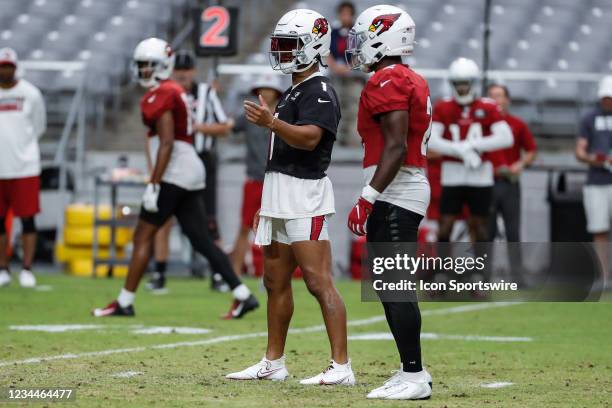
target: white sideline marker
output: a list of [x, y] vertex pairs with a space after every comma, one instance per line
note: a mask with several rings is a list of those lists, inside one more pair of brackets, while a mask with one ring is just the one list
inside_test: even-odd
[[138, 329], [133, 330], [130, 332], [137, 334], [207, 334], [211, 332], [210, 329], [190, 327], [181, 327], [159, 326], [154, 326], [150, 327], [146, 327]]
[[[34, 357], [22, 360], [8, 361], [0, 361], [0, 367], [30, 364], [34, 364], [58, 360], [75, 359], [112, 355], [117, 354], [141, 352], [149, 350], [166, 349], [172, 349], [182, 347], [208, 345], [230, 341], [267, 336], [267, 332], [254, 333], [222, 336], [203, 340], [162, 344], [144, 347], [138, 347], [118, 349], [111, 349], [99, 351], [79, 353], [73, 353], [51, 356]], [[494, 303], [480, 303], [469, 305], [422, 311], [422, 316], [453, 314], [517, 305], [521, 302], [498, 302]], [[350, 321], [346, 324], [350, 326], [362, 326], [377, 323], [385, 320], [385, 316], [376, 316], [369, 318]], [[324, 331], [325, 327], [322, 325], [318, 325], [297, 329], [290, 329], [289, 333], [304, 333]]]
[[515, 384], [511, 382], [494, 382], [492, 383], [485, 383], [481, 384], [481, 387], [486, 388], [495, 389], [507, 387]]
[[[436, 333], [421, 333], [421, 339], [428, 340], [449, 340], [472, 341], [506, 342], [529, 342], [533, 340], [531, 337], [515, 337], [493, 336], [465, 335], [440, 334]], [[393, 335], [387, 332], [377, 332], [375, 333], [365, 333], [349, 336], [347, 340], [394, 340]]]
[[124, 372], [119, 372], [112, 375], [112, 377], [119, 378], [129, 378], [144, 374], [144, 372], [138, 371], [126, 371]]
[[101, 329], [107, 327], [103, 325], [85, 324], [54, 324], [52, 325], [13, 325], [9, 326], [9, 330], [22, 331], [36, 331], [54, 333], [73, 331]]

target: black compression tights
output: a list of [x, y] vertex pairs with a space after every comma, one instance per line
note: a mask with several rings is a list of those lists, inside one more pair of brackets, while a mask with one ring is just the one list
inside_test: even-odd
[[[421, 349], [420, 344], [421, 320], [420, 310], [417, 302], [382, 302], [387, 321], [396, 343], [403, 367], [404, 372], [417, 372], [422, 371]], [[367, 242], [417, 242], [418, 228], [423, 216], [388, 203], [377, 201], [367, 224]]]
[[233, 289], [241, 284], [241, 282], [234, 271], [227, 255], [215, 244], [206, 227], [208, 223], [205, 206], [201, 193], [197, 192], [193, 192], [187, 196], [176, 210], [175, 215], [179, 223], [184, 234], [186, 235], [194, 249], [208, 260], [213, 270], [221, 275], [227, 284]]

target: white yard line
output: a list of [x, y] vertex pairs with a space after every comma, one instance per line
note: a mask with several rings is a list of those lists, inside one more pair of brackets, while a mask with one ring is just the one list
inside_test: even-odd
[[[131, 353], [140, 352], [148, 350], [167, 349], [173, 349], [183, 347], [188, 347], [209, 345], [231, 341], [267, 336], [267, 332], [253, 333], [221, 336], [197, 341], [189, 341], [130, 348], [112, 349], [98, 351], [78, 353], [73, 353], [51, 356], [34, 357], [22, 360], [8, 361], [0, 361], [0, 367], [31, 364], [60, 360], [77, 359], [127, 353]], [[494, 308], [505, 307], [520, 304], [516, 302], [498, 302], [496, 303], [481, 303], [438, 309], [421, 311], [422, 316], [443, 315], [491, 309]], [[348, 326], [362, 326], [377, 323], [385, 320], [385, 316], [377, 316], [369, 318], [349, 321]], [[295, 329], [290, 329], [290, 333], [304, 333], [325, 331], [325, 327], [321, 325]]]
[[143, 373], [145, 372], [137, 371], [127, 371], [123, 372], [119, 372], [112, 375], [111, 374], [112, 377], [121, 378], [130, 378], [136, 376], [145, 374]]
[[[441, 333], [421, 333], [421, 340], [447, 340], [470, 341], [502, 342], [529, 342], [533, 340], [531, 337], [517, 337], [495, 336], [467, 335], [439, 334]], [[347, 340], [394, 340], [393, 335], [388, 332], [375, 332], [373, 333], [363, 333], [349, 336]]]
[[481, 387], [486, 388], [490, 388], [494, 389], [506, 387], [513, 385], [515, 384], [511, 382], [494, 382], [492, 383], [485, 383], [481, 384]]

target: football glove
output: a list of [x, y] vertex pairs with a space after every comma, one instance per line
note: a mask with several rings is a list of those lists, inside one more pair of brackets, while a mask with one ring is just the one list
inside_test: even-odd
[[482, 160], [479, 154], [474, 150], [468, 150], [468, 151], [464, 153], [462, 158], [465, 166], [469, 169], [477, 169], [482, 164]]
[[159, 184], [148, 183], [146, 187], [142, 200], [143, 202], [143, 206], [147, 211], [155, 213], [158, 212], [158, 200], [160, 188]]
[[349, 214], [348, 221], [348, 227], [355, 235], [362, 236], [366, 234], [366, 224], [368, 216], [370, 215], [373, 209], [373, 204], [380, 194], [380, 193], [369, 185], [367, 185], [363, 190], [361, 196]]

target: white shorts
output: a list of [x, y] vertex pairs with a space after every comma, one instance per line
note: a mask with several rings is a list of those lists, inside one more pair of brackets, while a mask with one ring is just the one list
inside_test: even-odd
[[261, 216], [258, 227], [255, 240], [255, 245], [269, 245], [274, 241], [289, 245], [295, 242], [304, 241], [318, 241], [329, 240], [328, 231], [328, 216], [322, 215], [307, 218], [285, 219]]
[[583, 187], [583, 199], [587, 222], [587, 231], [592, 234], [603, 233], [610, 230], [610, 220], [612, 217], [612, 185], [588, 185]]

